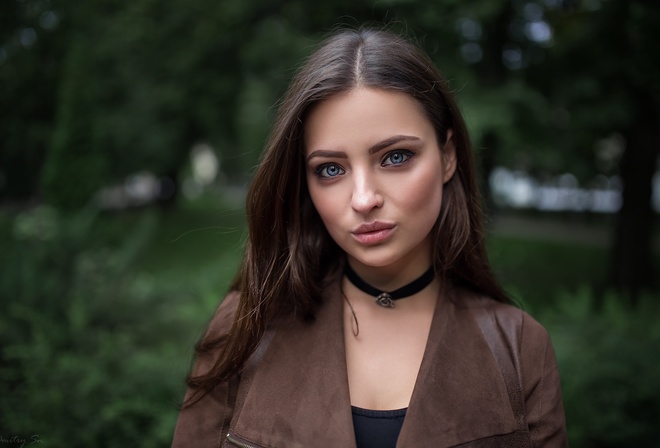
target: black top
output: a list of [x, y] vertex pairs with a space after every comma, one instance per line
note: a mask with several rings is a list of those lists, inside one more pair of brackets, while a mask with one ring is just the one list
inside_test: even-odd
[[398, 437], [406, 414], [407, 408], [392, 410], [370, 410], [351, 406], [357, 448], [395, 448]]

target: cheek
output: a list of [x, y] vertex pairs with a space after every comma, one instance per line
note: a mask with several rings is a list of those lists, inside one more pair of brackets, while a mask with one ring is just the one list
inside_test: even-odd
[[404, 192], [400, 195], [405, 201], [402, 207], [409, 212], [411, 216], [414, 215], [425, 222], [430, 222], [435, 223], [440, 212], [442, 201], [443, 182], [438, 172], [432, 171], [415, 178], [415, 181], [403, 187]]
[[333, 197], [331, 193], [325, 189], [319, 189], [309, 185], [309, 190], [311, 201], [324, 224], [327, 230], [332, 234], [332, 229], [337, 223], [339, 218], [338, 216], [337, 197]]

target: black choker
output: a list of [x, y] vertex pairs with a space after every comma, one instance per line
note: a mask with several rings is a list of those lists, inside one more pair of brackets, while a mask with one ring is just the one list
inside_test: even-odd
[[433, 280], [435, 276], [433, 266], [430, 266], [428, 270], [417, 279], [391, 292], [386, 292], [378, 289], [369, 284], [362, 279], [358, 275], [350, 266], [346, 261], [344, 272], [349, 281], [359, 289], [368, 294], [376, 297], [376, 303], [384, 307], [394, 308], [394, 301], [403, 298], [416, 294], [428, 286]]

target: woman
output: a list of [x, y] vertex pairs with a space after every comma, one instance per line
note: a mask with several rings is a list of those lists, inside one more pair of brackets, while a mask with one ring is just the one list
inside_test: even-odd
[[566, 446], [565, 426], [556, 360], [546, 331], [528, 315], [512, 306], [491, 272], [485, 252], [474, 166], [465, 124], [443, 78], [421, 50], [389, 32], [366, 29], [340, 32], [326, 41], [298, 71], [280, 107], [276, 122], [247, 198], [248, 239], [243, 263], [226, 299], [221, 304], [197, 350], [197, 364], [188, 379], [188, 394], [176, 429], [173, 446], [322, 447]]

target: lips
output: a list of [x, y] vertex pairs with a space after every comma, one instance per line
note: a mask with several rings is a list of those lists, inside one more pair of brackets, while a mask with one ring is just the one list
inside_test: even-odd
[[394, 223], [390, 223], [378, 221], [374, 221], [374, 222], [362, 224], [352, 231], [352, 234], [355, 239], [362, 244], [368, 245], [381, 243], [389, 238], [395, 230], [396, 226]]

